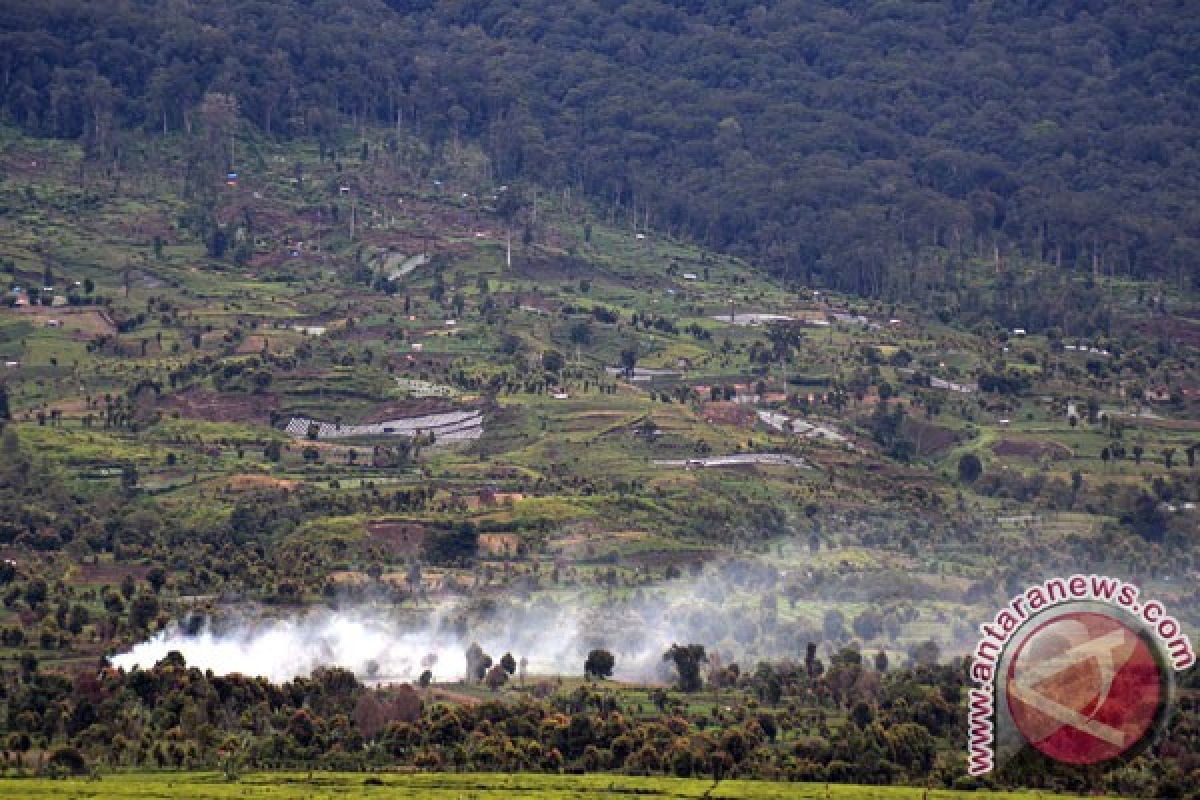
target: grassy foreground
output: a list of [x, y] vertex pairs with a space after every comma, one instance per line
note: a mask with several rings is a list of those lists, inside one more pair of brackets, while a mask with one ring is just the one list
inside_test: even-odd
[[0, 798], [57, 798], [121, 800], [128, 798], [180, 798], [184, 800], [213, 800], [229, 798], [301, 798], [316, 800], [351, 797], [378, 798], [432, 798], [446, 800], [500, 800], [566, 798], [725, 798], [743, 800], [918, 800], [945, 800], [956, 797], [1004, 799], [1050, 796], [1032, 792], [960, 792], [914, 788], [734, 781], [723, 782], [709, 794], [712, 781], [655, 777], [642, 778], [601, 774], [579, 776], [482, 774], [458, 774], [368, 775], [353, 773], [264, 773], [246, 776], [232, 784], [216, 773], [137, 773], [106, 776], [99, 780], [0, 779]]

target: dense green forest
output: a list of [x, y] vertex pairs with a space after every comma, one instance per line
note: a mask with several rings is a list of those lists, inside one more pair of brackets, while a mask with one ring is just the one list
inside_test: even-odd
[[177, 136], [203, 125], [197, 110], [208, 92], [234, 97], [243, 119], [268, 136], [333, 135], [340, 118], [394, 126], [439, 148], [454, 148], [465, 137], [483, 144], [497, 178], [584, 190], [613, 223], [679, 234], [759, 261], [785, 277], [898, 300], [955, 290], [959, 264], [969, 255], [1027, 259], [1092, 276], [1158, 277], [1183, 286], [1200, 275], [1196, 117], [1200, 94], [1200, 16], [1189, 2], [876, 2], [699, 0], [431, 2], [427, 0], [217, 0], [201, 3], [142, 0], [6, 0], [0, 4], [0, 94], [4, 114], [33, 134], [82, 139], [92, 160], [119, 169], [124, 132], [136, 128]]

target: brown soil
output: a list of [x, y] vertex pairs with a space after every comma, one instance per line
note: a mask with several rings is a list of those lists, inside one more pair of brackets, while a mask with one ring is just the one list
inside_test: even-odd
[[757, 416], [751, 406], [730, 402], [708, 402], [703, 405], [702, 413], [705, 420], [711, 424], [731, 426], [749, 429], [754, 426]]
[[992, 445], [993, 452], [999, 456], [1009, 456], [1037, 460], [1047, 459], [1054, 460], [1062, 460], [1070, 458], [1073, 454], [1071, 450], [1060, 443], [1048, 441], [1038, 442], [1007, 439], [1001, 439]]
[[235, 491], [251, 491], [259, 489], [276, 489], [291, 490], [299, 486], [299, 481], [274, 478], [265, 475], [253, 474], [239, 474], [228, 477], [227, 487]]
[[83, 584], [105, 584], [116, 585], [120, 583], [126, 575], [131, 575], [136, 580], [142, 580], [151, 570], [150, 566], [132, 565], [102, 564], [91, 565], [85, 564], [80, 566], [80, 574], [76, 582]]
[[241, 422], [257, 424], [269, 424], [271, 410], [279, 407], [278, 397], [273, 394], [220, 393], [201, 389], [190, 389], [183, 392], [164, 397], [159, 402], [159, 407], [167, 412], [178, 411], [182, 417], [218, 422]]
[[915, 443], [919, 443], [919, 455], [937, 455], [954, 445], [957, 440], [957, 436], [955, 431], [911, 417], [905, 417], [903, 424], [903, 430], [906, 436]]
[[366, 528], [372, 544], [380, 545], [390, 553], [397, 556], [410, 557], [418, 554], [428, 532], [424, 525], [407, 521], [375, 520], [367, 523]]
[[338, 585], [361, 586], [369, 583], [369, 578], [365, 573], [354, 571], [336, 571], [329, 574], [329, 579]]
[[519, 535], [510, 533], [485, 533], [479, 535], [479, 548], [490, 556], [507, 556], [512, 557], [517, 555], [520, 542]]
[[418, 416], [429, 414], [445, 413], [456, 410], [453, 404], [442, 398], [412, 398], [414, 399], [390, 401], [373, 407], [362, 418], [359, 424], [371, 424], [399, 418]]
[[117, 329], [107, 311], [84, 308], [32, 306], [15, 309], [16, 313], [38, 318], [34, 325], [44, 325], [48, 319], [59, 319], [63, 331], [82, 334], [89, 338], [94, 336], [115, 334]]
[[269, 347], [270, 339], [263, 335], [252, 335], [245, 338], [239, 345], [237, 349], [237, 353], [242, 354], [254, 354], [262, 352], [265, 346]]

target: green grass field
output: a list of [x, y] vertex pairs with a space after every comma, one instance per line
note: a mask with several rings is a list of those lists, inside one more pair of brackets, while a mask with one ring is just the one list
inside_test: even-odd
[[571, 797], [598, 800], [635, 797], [654, 798], [720, 798], [746, 800], [935, 800], [963, 797], [997, 800], [1054, 796], [1036, 792], [962, 792], [914, 788], [734, 781], [721, 782], [715, 789], [709, 780], [629, 777], [599, 774], [583, 776], [482, 774], [367, 775], [350, 773], [266, 773], [247, 776], [236, 782], [228, 782], [217, 773], [143, 773], [106, 776], [99, 780], [0, 779], [0, 798], [55, 798], [120, 800], [150, 798], [169, 798], [183, 800], [269, 799], [298, 798], [317, 800], [340, 798], [432, 798], [436, 800], [564, 800]]

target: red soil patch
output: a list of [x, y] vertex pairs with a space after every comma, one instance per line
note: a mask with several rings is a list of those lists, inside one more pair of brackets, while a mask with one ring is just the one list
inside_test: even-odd
[[516, 556], [519, 550], [520, 540], [518, 534], [508, 533], [485, 533], [479, 535], [479, 548], [490, 556]]
[[252, 335], [245, 338], [239, 345], [236, 352], [240, 354], [254, 354], [259, 353], [270, 346], [270, 338], [263, 335]]
[[329, 579], [338, 585], [361, 586], [368, 584], [369, 578], [365, 573], [353, 571], [336, 571], [329, 574]]
[[272, 394], [219, 393], [201, 389], [190, 389], [183, 392], [162, 398], [159, 402], [159, 407], [167, 411], [178, 411], [182, 417], [218, 422], [243, 422], [257, 424], [269, 424], [271, 410], [278, 408], [278, 397]]
[[428, 532], [424, 525], [403, 521], [375, 520], [367, 523], [366, 528], [372, 544], [380, 545], [390, 553], [399, 556], [410, 557], [418, 554]]
[[1059, 443], [1050, 441], [1038, 442], [1003, 439], [994, 443], [991, 448], [996, 455], [1017, 457], [1033, 460], [1040, 460], [1045, 458], [1053, 460], [1062, 460], [1072, 457], [1073, 453], [1070, 449]]
[[120, 583], [129, 574], [136, 580], [142, 580], [151, 570], [150, 566], [134, 565], [100, 564], [93, 565], [85, 564], [80, 566], [80, 574], [75, 582], [82, 584], [106, 584], [115, 585]]
[[752, 407], [732, 402], [709, 402], [704, 404], [702, 414], [705, 420], [711, 424], [739, 427], [748, 429], [753, 427], [757, 417]]
[[251, 474], [239, 474], [231, 476], [227, 482], [227, 487], [235, 491], [251, 491], [261, 489], [276, 489], [291, 490], [299, 486], [299, 481], [274, 478], [265, 475]]

